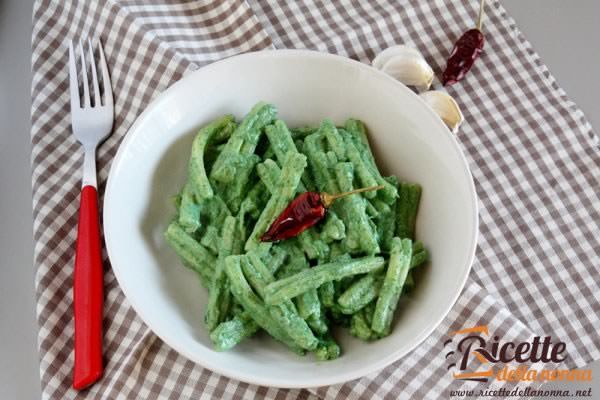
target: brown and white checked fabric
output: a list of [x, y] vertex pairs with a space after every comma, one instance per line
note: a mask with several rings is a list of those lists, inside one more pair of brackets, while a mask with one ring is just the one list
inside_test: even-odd
[[172, 1], [114, 0], [36, 1], [33, 14], [32, 163], [37, 309], [43, 398], [145, 398], [266, 398], [270, 399], [361, 398], [441, 398], [461, 385], [452, 381], [442, 353], [447, 331], [482, 323], [504, 339], [522, 340], [534, 335], [550, 335], [567, 343], [568, 367], [581, 366], [600, 357], [600, 197], [599, 140], [579, 109], [566, 96], [498, 1], [489, 1], [485, 25], [486, 43], [484, 53], [466, 80], [448, 90], [461, 103], [466, 119], [458, 137], [473, 173], [480, 202], [480, 240], [473, 271], [460, 298], [439, 328], [409, 355], [380, 372], [342, 385], [304, 390], [290, 390], [260, 387], [229, 379], [205, 369], [180, 356], [149, 331], [123, 297], [105, 256], [105, 342], [106, 372], [101, 381], [80, 394], [70, 389], [73, 337], [71, 288], [82, 153], [70, 131], [66, 39], [91, 36], [102, 40], [110, 67], [115, 99], [115, 132], [99, 150], [98, 162], [101, 193], [114, 153], [130, 125], [152, 99], [182, 76], [213, 61], [242, 52], [270, 48], [306, 48], [336, 53], [367, 62], [381, 49], [399, 42], [418, 47], [438, 73], [454, 40], [473, 22], [479, 2], [454, 0], [290, 1], [262, 0]]

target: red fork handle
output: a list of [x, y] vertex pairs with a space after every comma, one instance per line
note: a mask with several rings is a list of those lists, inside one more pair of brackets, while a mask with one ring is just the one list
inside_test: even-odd
[[84, 186], [81, 193], [76, 251], [73, 289], [75, 330], [74, 347], [75, 355], [73, 377], [73, 388], [82, 389], [90, 385], [99, 379], [103, 372], [102, 353], [103, 285], [103, 273], [98, 213], [97, 189], [92, 186]]

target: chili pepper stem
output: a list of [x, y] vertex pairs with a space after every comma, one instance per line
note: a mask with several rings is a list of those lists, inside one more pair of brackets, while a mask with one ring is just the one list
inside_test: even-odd
[[380, 190], [384, 188], [383, 184], [375, 186], [357, 189], [346, 192], [335, 194], [334, 195], [326, 193], [325, 192], [321, 193], [321, 200], [324, 206], [324, 207], [328, 208], [334, 201], [340, 198], [345, 197], [349, 195], [363, 192]]
[[484, 13], [485, 0], [481, 0], [480, 5], [480, 7], [477, 21], [476, 28], [480, 31], [482, 30], [482, 26]]

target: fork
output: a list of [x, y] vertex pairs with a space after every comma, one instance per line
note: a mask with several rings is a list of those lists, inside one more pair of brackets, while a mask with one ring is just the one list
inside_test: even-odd
[[89, 65], [93, 90], [93, 103], [88, 80], [86, 60], [83, 43], [79, 41], [81, 84], [84, 93], [80, 102], [77, 62], [73, 42], [69, 43], [69, 71], [72, 131], [85, 151], [83, 168], [82, 191], [81, 189], [73, 286], [74, 322], [75, 323], [73, 385], [74, 389], [83, 389], [98, 380], [103, 373], [102, 350], [103, 286], [103, 270], [101, 254], [101, 244], [98, 214], [98, 203], [95, 156], [97, 147], [111, 132], [114, 118], [113, 99], [109, 75], [102, 47], [99, 42], [99, 60], [98, 65], [101, 71], [104, 99], [102, 99], [91, 40], [88, 39]]

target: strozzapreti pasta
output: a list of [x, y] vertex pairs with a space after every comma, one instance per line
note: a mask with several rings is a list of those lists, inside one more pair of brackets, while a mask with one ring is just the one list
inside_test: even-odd
[[[261, 330], [298, 354], [313, 353], [319, 361], [337, 358], [342, 353], [331, 330], [336, 325], [348, 328], [352, 335], [367, 341], [375, 340], [390, 334], [399, 299], [415, 286], [415, 268], [427, 261], [428, 253], [422, 242], [415, 240], [415, 224], [421, 192], [419, 184], [399, 182], [395, 176], [383, 177], [379, 171], [369, 145], [366, 128], [362, 122], [351, 118], [341, 127], [326, 119], [317, 127], [288, 128], [284, 121], [277, 119], [275, 106], [260, 101], [238, 125], [233, 115], [225, 115], [200, 129], [191, 146], [187, 180], [180, 193], [175, 196], [176, 214], [165, 233], [165, 238], [186, 266], [197, 272], [201, 283], [210, 292], [205, 311], [205, 323], [216, 350], [227, 350]], [[260, 238], [296, 195], [310, 190], [335, 194], [373, 185], [381, 186], [381, 190], [351, 195], [333, 203], [322, 222], [293, 238], [277, 242], [262, 242]]]

